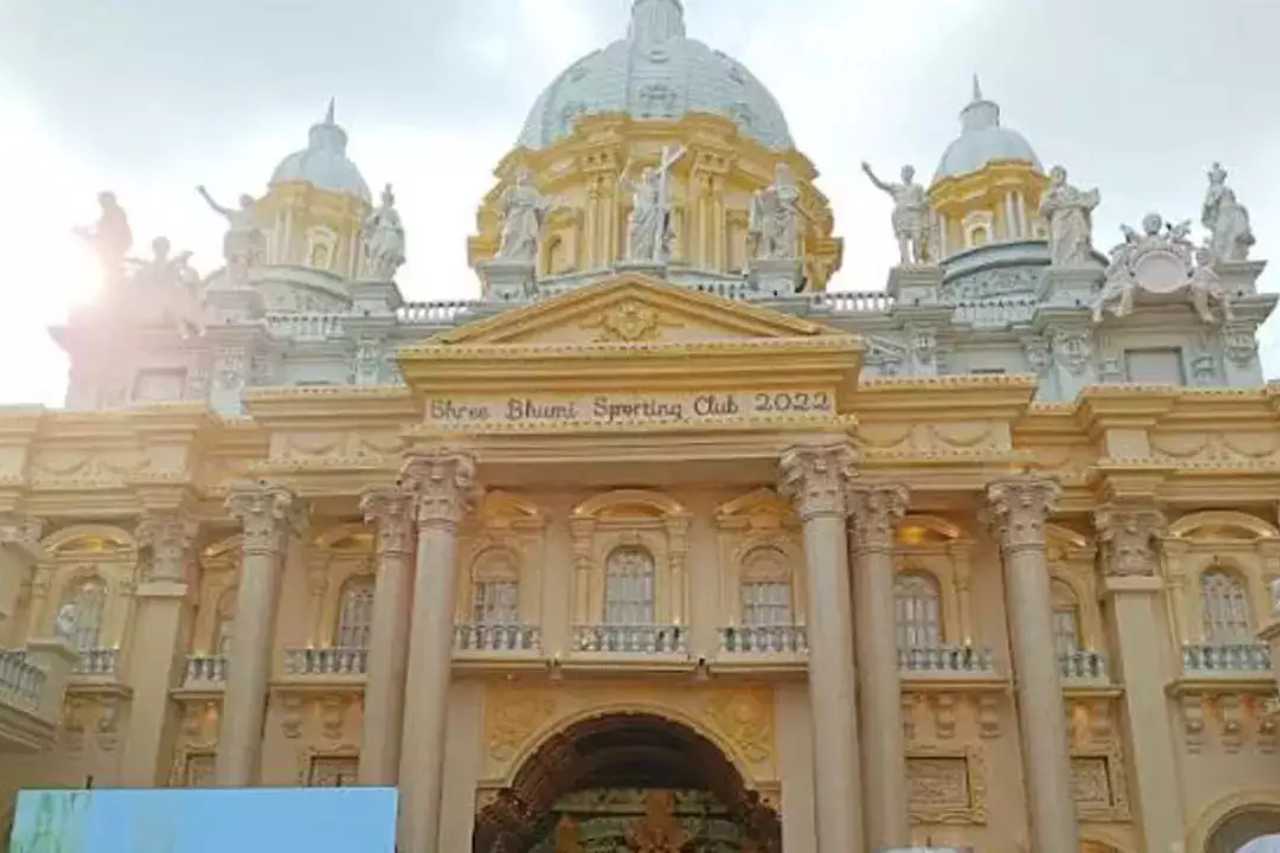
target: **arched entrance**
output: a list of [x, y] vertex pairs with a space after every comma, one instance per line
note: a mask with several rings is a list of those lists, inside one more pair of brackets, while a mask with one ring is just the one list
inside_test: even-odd
[[520, 767], [511, 786], [478, 813], [473, 845], [474, 853], [580, 853], [588, 849], [633, 850], [642, 853], [714, 853], [776, 853], [781, 850], [781, 825], [777, 813], [746, 787], [737, 769], [714, 743], [683, 725], [653, 714], [614, 714], [582, 721], [551, 737]]
[[1272, 808], [1260, 806], [1238, 810], [1221, 822], [1211, 835], [1204, 853], [1235, 853], [1250, 841], [1273, 834], [1280, 834], [1280, 807]]

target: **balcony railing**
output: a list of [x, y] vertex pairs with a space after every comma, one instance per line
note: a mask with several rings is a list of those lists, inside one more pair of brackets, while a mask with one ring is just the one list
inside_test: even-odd
[[728, 655], [808, 655], [807, 629], [803, 626], [777, 625], [779, 626], [733, 626], [720, 628], [720, 651]]
[[39, 707], [43, 693], [47, 676], [43, 670], [28, 661], [25, 651], [17, 650], [0, 651], [0, 703], [8, 704], [34, 711]]
[[906, 676], [990, 676], [995, 673], [991, 649], [966, 646], [937, 646], [898, 649], [899, 670]]
[[646, 655], [670, 655], [687, 653], [688, 630], [683, 626], [663, 625], [589, 625], [573, 627], [573, 648], [580, 652]]
[[1270, 647], [1260, 644], [1196, 644], [1183, 646], [1183, 658], [1184, 672], [1189, 675], [1265, 675], [1271, 672]]
[[322, 648], [285, 649], [285, 669], [287, 674], [293, 676], [367, 675], [368, 653], [366, 648]]
[[227, 680], [228, 668], [228, 660], [226, 656], [219, 655], [215, 656], [188, 656], [184, 685], [188, 687], [201, 684], [209, 685], [222, 684]]
[[1060, 675], [1066, 683], [1086, 681], [1099, 682], [1107, 681], [1109, 677], [1106, 654], [1089, 650], [1075, 650], [1069, 653], [1059, 655]]
[[72, 669], [72, 673], [78, 676], [103, 677], [113, 676], [117, 674], [119, 661], [119, 650], [114, 648], [79, 649], [79, 659]]
[[535, 626], [516, 624], [460, 624], [455, 627], [454, 652], [496, 653], [528, 653], [535, 654], [541, 651], [541, 633], [539, 628]]

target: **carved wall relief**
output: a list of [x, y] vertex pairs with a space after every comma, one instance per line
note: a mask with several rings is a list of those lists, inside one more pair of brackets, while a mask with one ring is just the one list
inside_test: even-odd
[[985, 824], [987, 820], [987, 784], [985, 759], [981, 749], [971, 748], [966, 750], [910, 749], [907, 758], [907, 772], [911, 821], [916, 824]]

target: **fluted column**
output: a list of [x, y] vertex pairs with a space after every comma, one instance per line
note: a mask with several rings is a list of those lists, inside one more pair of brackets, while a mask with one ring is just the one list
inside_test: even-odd
[[819, 853], [861, 853], [864, 849], [862, 825], [852, 620], [845, 518], [845, 490], [853, 459], [851, 448], [843, 445], [791, 449], [782, 458], [779, 491], [794, 503], [802, 523], [808, 577], [809, 691], [814, 730], [815, 808]]
[[145, 517], [136, 529], [139, 543], [150, 553], [146, 571], [135, 592], [136, 609], [130, 626], [133, 633], [128, 678], [133, 694], [120, 776], [125, 786], [150, 787], [160, 785], [167, 771], [178, 720], [176, 710], [169, 701], [170, 690], [180, 685], [185, 666], [186, 644], [191, 613], [191, 593], [195, 583], [195, 547], [199, 524], [180, 512], [156, 512]]
[[367, 522], [377, 528], [377, 566], [364, 709], [363, 734], [358, 779], [362, 785], [395, 786], [398, 779], [412, 598], [415, 533], [413, 520], [414, 496], [410, 491], [397, 486], [367, 492], [360, 503]]
[[853, 573], [857, 667], [859, 679], [863, 761], [863, 789], [865, 793], [867, 834], [871, 851], [910, 845], [905, 747], [896, 636], [893, 551], [898, 524], [905, 514], [910, 492], [901, 485], [851, 485], [847, 493]]
[[476, 502], [475, 460], [466, 454], [441, 452], [412, 457], [404, 468], [402, 482], [415, 493], [418, 539], [400, 768], [399, 849], [416, 853], [435, 853], [438, 842], [452, 652], [457, 579], [456, 563], [458, 526]]
[[1031, 848], [1038, 853], [1079, 853], [1079, 842], [1065, 726], [1066, 714], [1052, 630], [1052, 604], [1045, 536], [1045, 522], [1062, 490], [1054, 481], [1026, 474], [989, 485], [990, 521], [1002, 548], [1007, 606], [1031, 824]]
[[303, 527], [305, 513], [294, 493], [280, 485], [261, 481], [234, 484], [226, 506], [232, 515], [240, 519], [243, 526], [242, 556], [236, 602], [236, 618], [231, 640], [228, 678], [224, 697], [215, 773], [217, 785], [225, 787], [252, 786], [258, 778], [268, 681], [272, 660], [272, 642], [282, 569], [290, 538]]

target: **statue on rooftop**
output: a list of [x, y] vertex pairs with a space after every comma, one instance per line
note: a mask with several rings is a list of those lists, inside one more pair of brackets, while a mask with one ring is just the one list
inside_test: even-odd
[[1092, 229], [1092, 213], [1100, 203], [1100, 194], [1097, 189], [1085, 192], [1067, 183], [1068, 172], [1061, 166], [1052, 168], [1050, 185], [1041, 202], [1040, 213], [1049, 223], [1049, 243], [1052, 267], [1087, 267], [1093, 263]]
[[749, 233], [755, 240], [755, 258], [759, 260], [794, 260], [799, 254], [798, 233], [799, 219], [805, 215], [799, 204], [800, 194], [789, 166], [780, 162], [776, 168], [774, 184], [755, 193], [750, 212]]
[[1245, 261], [1256, 240], [1252, 232], [1248, 210], [1237, 201], [1234, 191], [1226, 185], [1227, 173], [1219, 163], [1214, 163], [1209, 173], [1209, 186], [1202, 210], [1202, 223], [1211, 232], [1208, 245], [1214, 261]]
[[628, 238], [625, 258], [629, 261], [664, 265], [670, 260], [671, 248], [675, 235], [672, 225], [668, 185], [669, 170], [687, 153], [683, 147], [673, 152], [664, 147], [657, 167], [645, 167], [638, 182], [629, 178], [631, 163], [626, 164], [619, 177], [619, 188], [632, 193], [633, 205], [628, 220]]
[[553, 200], [543, 196], [531, 182], [531, 175], [527, 169], [521, 168], [516, 174], [512, 185], [503, 192], [499, 205], [503, 217], [500, 244], [497, 255], [500, 260], [532, 264], [536, 262], [542, 231], [548, 216], [555, 206]]
[[229, 228], [224, 238], [224, 253], [228, 277], [233, 286], [247, 285], [249, 269], [262, 261], [265, 250], [265, 236], [257, 224], [253, 208], [254, 200], [251, 195], [241, 194], [239, 209], [231, 209], [220, 206], [210, 195], [204, 186], [198, 186], [197, 191], [214, 211], [226, 218]]
[[909, 165], [904, 166], [901, 172], [902, 184], [882, 182], [874, 173], [868, 163], [862, 162], [862, 168], [873, 184], [894, 199], [895, 207], [892, 216], [892, 224], [895, 236], [899, 244], [901, 266], [916, 266], [930, 263], [928, 242], [929, 224], [929, 210], [925, 189], [914, 181], [915, 169]]
[[198, 290], [200, 283], [199, 275], [188, 263], [193, 253], [188, 251], [171, 258], [171, 243], [165, 236], [159, 236], [152, 241], [153, 256], [151, 260], [127, 259], [135, 270], [130, 278], [129, 311], [134, 320], [145, 322], [154, 319], [175, 325], [180, 336], [184, 338], [200, 335], [204, 333], [204, 318]]
[[88, 243], [97, 256], [106, 284], [111, 285], [119, 283], [124, 275], [124, 263], [126, 254], [132, 245], [132, 233], [125, 213], [113, 192], [105, 191], [98, 195], [101, 212], [98, 222], [92, 227], [77, 227], [73, 232]]
[[365, 260], [365, 275], [372, 280], [388, 282], [393, 280], [398, 270], [405, 262], [405, 233], [400, 215], [395, 208], [395, 197], [390, 183], [383, 190], [380, 206], [373, 210], [362, 225], [360, 234]]

